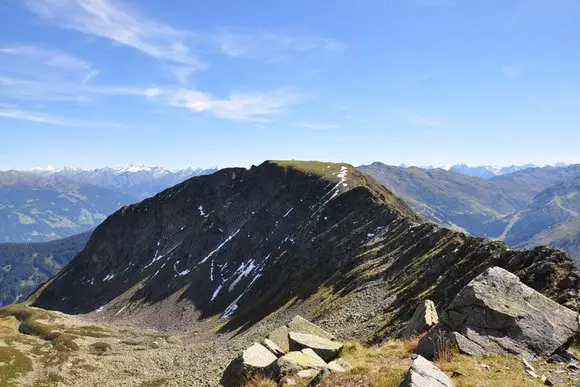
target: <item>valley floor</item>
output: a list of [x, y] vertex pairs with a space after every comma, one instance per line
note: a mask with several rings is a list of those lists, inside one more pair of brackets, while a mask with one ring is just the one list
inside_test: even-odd
[[225, 335], [208, 335], [204, 327], [183, 333], [177, 334], [138, 329], [134, 327], [90, 321], [85, 317], [67, 315], [17, 304], [0, 309], [0, 386], [7, 386], [137, 386], [141, 387], [166, 386], [217, 386], [224, 368], [243, 346]]

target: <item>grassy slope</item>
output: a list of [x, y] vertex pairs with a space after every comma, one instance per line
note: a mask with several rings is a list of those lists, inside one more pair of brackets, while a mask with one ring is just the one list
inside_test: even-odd
[[[377, 346], [366, 346], [359, 343], [348, 343], [340, 355], [354, 367], [352, 371], [342, 374], [333, 374], [320, 385], [326, 387], [393, 387], [398, 385], [403, 378], [410, 365], [410, 357], [415, 352], [419, 338], [408, 340], [391, 340]], [[436, 365], [450, 377], [456, 372], [461, 374], [452, 378], [457, 387], [477, 386], [486, 387], [518, 387], [544, 385], [539, 379], [534, 379], [525, 371], [523, 363], [516, 356], [485, 354], [480, 356], [472, 357], [452, 352], [449, 358], [437, 360]], [[532, 363], [541, 375], [548, 375], [552, 372], [557, 370], [557, 366], [549, 365], [542, 361], [536, 361]], [[246, 387], [264, 387], [277, 386], [273, 381], [262, 379], [251, 381]], [[562, 374], [561, 385], [574, 385], [578, 380]], [[299, 385], [306, 386], [306, 382]]]

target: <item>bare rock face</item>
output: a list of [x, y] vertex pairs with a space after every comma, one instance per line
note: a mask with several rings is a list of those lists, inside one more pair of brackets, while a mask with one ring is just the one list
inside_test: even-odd
[[438, 345], [456, 345], [462, 352], [473, 355], [483, 352], [518, 354], [525, 358], [544, 357], [566, 349], [580, 333], [580, 321], [577, 313], [551, 300], [522, 283], [516, 275], [498, 267], [492, 267], [477, 277], [462, 289], [441, 316], [440, 322], [419, 342], [418, 353], [430, 357], [435, 354]]
[[342, 343], [334, 341], [315, 335], [297, 332], [289, 332], [290, 348], [293, 350], [300, 350], [304, 348], [310, 348], [319, 356], [326, 361], [329, 361], [337, 357], [340, 351], [343, 347]]
[[450, 378], [437, 367], [436, 365], [419, 355], [415, 355], [411, 365], [404, 379], [399, 385], [399, 387], [451, 387], [454, 385]]
[[432, 300], [426, 300], [418, 306], [402, 335], [405, 338], [413, 337], [421, 334], [429, 330], [433, 326], [437, 324], [439, 320], [435, 305]]

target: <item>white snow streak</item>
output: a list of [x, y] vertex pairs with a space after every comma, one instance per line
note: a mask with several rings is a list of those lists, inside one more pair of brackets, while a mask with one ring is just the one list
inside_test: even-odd
[[233, 238], [238, 234], [240, 230], [238, 229], [235, 233], [231, 235], [221, 244], [215, 249], [208, 254], [205, 258], [200, 261], [200, 264], [204, 263], [208, 259], [210, 258], [216, 253]]
[[250, 261], [246, 263], [242, 263], [238, 269], [237, 269], [235, 274], [239, 273], [238, 277], [234, 280], [230, 286], [229, 285], [228, 291], [231, 292], [235, 287], [242, 279], [246, 277], [256, 268], [255, 261], [256, 260], [252, 259]]
[[[153, 258], [151, 262], [144, 267], [143, 270], [146, 269], [152, 265], [156, 262], [160, 260], [170, 254], [178, 247], [181, 245], [181, 242], [177, 244], [164, 254], [160, 255], [158, 255], [159, 253], [159, 249], [157, 249]], [[159, 243], [158, 241], [158, 245], [159, 247]]]
[[207, 218], [209, 215], [204, 212], [203, 206], [200, 205], [198, 208], [199, 211], [201, 216]]
[[110, 274], [109, 274], [105, 277], [103, 278], [103, 282], [106, 282], [111, 280], [117, 275], [113, 273], [112, 273]]
[[221, 284], [219, 285], [218, 286], [214, 292], [210, 301], [213, 301], [219, 294], [222, 288], [222, 285]]

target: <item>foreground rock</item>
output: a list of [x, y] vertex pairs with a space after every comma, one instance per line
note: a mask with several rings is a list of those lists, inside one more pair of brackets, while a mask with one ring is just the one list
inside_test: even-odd
[[221, 381], [224, 386], [243, 386], [251, 377], [260, 376], [274, 379], [282, 385], [295, 385], [297, 380], [306, 381], [308, 386], [314, 386], [329, 375], [333, 373], [341, 373], [350, 370], [352, 366], [338, 356], [344, 345], [335, 340], [335, 336], [300, 316], [295, 316], [288, 325], [275, 329], [263, 341], [263, 345], [257, 343], [245, 350], [241, 356], [230, 364], [224, 373]]
[[265, 338], [262, 344], [265, 347], [277, 357], [282, 357], [285, 353], [285, 351], [279, 346], [274, 342], [269, 339]]
[[310, 348], [319, 356], [326, 361], [329, 361], [338, 356], [339, 352], [343, 348], [343, 344], [339, 342], [333, 341], [314, 335], [296, 332], [290, 332], [289, 334], [290, 346], [291, 350], [300, 350], [304, 348]]
[[255, 342], [252, 346], [243, 351], [242, 355], [231, 363], [226, 372], [228, 373], [227, 377], [221, 382], [227, 386], [235, 386], [242, 385], [256, 375], [262, 375], [267, 377], [271, 377], [277, 372], [276, 365], [277, 358], [272, 352], [262, 345]]
[[288, 325], [288, 329], [293, 332], [297, 332], [302, 333], [309, 334], [321, 337], [330, 340], [336, 340], [336, 337], [334, 335], [313, 323], [302, 317], [297, 314]]
[[321, 370], [327, 367], [327, 363], [314, 353], [305, 350], [301, 351], [292, 351], [280, 358], [277, 362], [278, 371], [280, 375], [290, 375], [298, 373], [300, 371], [311, 369]]
[[402, 335], [405, 338], [413, 337], [428, 331], [432, 327], [437, 324], [439, 320], [435, 305], [432, 300], [426, 300], [418, 306]]
[[493, 267], [477, 277], [463, 288], [441, 316], [440, 322], [421, 339], [418, 348], [418, 353], [426, 357], [432, 358], [440, 348], [455, 346], [463, 353], [474, 355], [484, 352], [517, 354], [529, 359], [536, 357], [546, 357], [566, 349], [580, 333], [580, 321], [577, 313], [551, 300], [520, 282], [519, 278], [511, 273], [498, 267]]
[[399, 385], [399, 387], [450, 387], [454, 385], [450, 378], [431, 362], [419, 355], [415, 355], [411, 365], [404, 379]]

